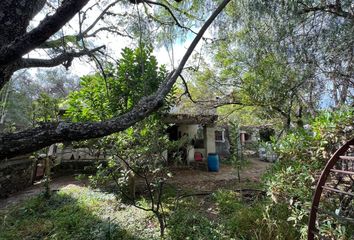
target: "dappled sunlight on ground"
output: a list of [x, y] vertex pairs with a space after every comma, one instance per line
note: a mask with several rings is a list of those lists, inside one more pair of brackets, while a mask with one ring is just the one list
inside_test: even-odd
[[[214, 191], [221, 187], [224, 187], [230, 185], [237, 185], [238, 183], [236, 170], [231, 165], [221, 164], [219, 172], [210, 172], [183, 167], [184, 168], [172, 168], [171, 170], [173, 177], [167, 181], [181, 188], [199, 191]], [[241, 182], [258, 182], [260, 177], [271, 164], [267, 162], [260, 161], [257, 159], [250, 159], [248, 164], [242, 169], [240, 174], [241, 178]], [[0, 199], [0, 209], [12, 204], [16, 203], [31, 196], [39, 194], [43, 189], [43, 183], [40, 183], [29, 188], [21, 192], [14, 194], [8, 198], [4, 199]], [[84, 180], [78, 180], [73, 176], [64, 176], [53, 179], [50, 186], [52, 190], [59, 190], [63, 188], [69, 189], [75, 186], [80, 186], [82, 187], [87, 186], [88, 182]]]
[[[44, 191], [43, 182], [0, 201], [0, 220], [5, 221], [5, 225], [0, 226], [0, 239], [23, 239], [23, 236], [28, 236], [32, 239], [42, 239], [54, 237], [81, 239], [159, 239], [159, 224], [151, 212], [147, 212], [118, 200], [114, 194], [89, 187], [87, 180], [78, 180], [73, 176], [55, 178], [51, 183], [52, 197], [45, 200], [40, 193]], [[236, 170], [231, 165], [221, 164], [219, 173], [192, 169], [188, 167], [170, 168], [173, 177], [169, 179], [164, 190], [165, 194], [163, 198], [165, 202], [164, 211], [173, 212], [172, 225], [175, 221], [176, 226], [166, 229], [171, 237], [181, 234], [182, 229], [175, 229], [180, 221], [179, 216], [194, 225], [202, 221], [197, 227], [203, 236], [209, 235], [206, 231], [210, 231], [216, 236], [224, 236], [215, 228], [222, 219], [220, 212], [220, 204], [217, 200], [222, 191], [226, 191], [224, 195], [229, 196], [232, 192], [232, 199], [236, 199], [240, 196], [239, 189], [253, 188], [259, 186], [259, 178], [271, 164], [254, 159], [251, 159], [241, 172], [241, 183], [238, 182]], [[148, 202], [140, 199], [139, 204], [144, 207]], [[214, 239], [229, 239], [227, 238], [212, 238]], [[256, 195], [257, 191], [251, 194]], [[191, 234], [187, 231], [187, 235]]]
[[6, 208], [0, 209], [0, 219], [3, 223], [0, 227], [0, 239], [33, 239], [58, 239], [154, 239], [158, 239], [159, 231], [158, 225], [151, 217], [150, 213], [144, 211], [123, 203], [115, 198], [113, 194], [106, 193], [86, 186], [81, 186], [70, 183], [61, 187], [59, 191], [52, 192], [51, 198], [46, 199], [39, 195], [33, 196]]
[[[231, 165], [221, 164], [219, 172], [210, 172], [201, 170], [197, 170], [189, 168], [175, 168], [171, 169], [173, 176], [169, 181], [170, 184], [174, 184], [182, 188], [198, 191], [212, 191], [216, 190], [220, 187], [224, 187], [231, 184], [236, 185], [238, 184], [237, 171]], [[261, 176], [271, 164], [267, 162], [260, 161], [257, 159], [250, 159], [248, 164], [241, 170], [240, 175], [241, 179], [241, 183], [248, 182], [258, 182]]]
[[[9, 197], [4, 199], [0, 199], [0, 209], [5, 207], [11, 204], [14, 204], [18, 202], [31, 196], [33, 196], [39, 194], [44, 189], [43, 185], [43, 181], [28, 188], [23, 191], [13, 194]], [[62, 188], [71, 184], [78, 186], [85, 186], [87, 183], [87, 181], [81, 181], [77, 180], [74, 176], [62, 176], [64, 177], [59, 177], [52, 180], [50, 184], [50, 188], [55, 191], [59, 190]]]

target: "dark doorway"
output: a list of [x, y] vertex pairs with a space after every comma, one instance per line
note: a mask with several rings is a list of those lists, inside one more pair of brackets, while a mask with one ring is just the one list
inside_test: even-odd
[[173, 126], [168, 127], [166, 131], [169, 137], [169, 140], [172, 141], [177, 141], [179, 139], [178, 132], [178, 127], [177, 125], [173, 125]]
[[260, 140], [264, 142], [268, 142], [271, 141], [271, 137], [275, 135], [275, 133], [274, 129], [268, 128], [264, 128], [259, 130]]

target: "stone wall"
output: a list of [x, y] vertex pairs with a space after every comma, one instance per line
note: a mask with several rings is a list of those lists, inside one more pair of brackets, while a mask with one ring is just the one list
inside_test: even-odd
[[9, 159], [6, 160], [0, 163], [0, 198], [7, 197], [9, 194], [17, 192], [27, 187], [32, 185], [34, 177], [35, 171], [35, 163], [36, 163], [35, 159], [31, 159], [28, 154], [25, 156], [21, 156]]

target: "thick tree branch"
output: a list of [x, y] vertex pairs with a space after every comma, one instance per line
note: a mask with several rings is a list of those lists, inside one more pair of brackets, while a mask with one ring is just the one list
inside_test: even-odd
[[8, 65], [21, 58], [25, 54], [36, 48], [48, 39], [59, 30], [80, 10], [84, 7], [89, 0], [64, 0], [62, 4], [55, 13], [51, 16], [47, 16], [36, 28], [25, 34], [17, 38], [6, 46], [2, 46], [0, 50], [0, 66]]
[[72, 123], [67, 122], [53, 123], [48, 123], [33, 129], [26, 130], [21, 132], [0, 135], [0, 159], [4, 159], [27, 153], [29, 153], [58, 142], [81, 140], [102, 137], [117, 132], [122, 131], [148, 116], [162, 106], [166, 95], [169, 93], [172, 87], [181, 73], [187, 61], [205, 32], [214, 20], [231, 0], [224, 0], [218, 7], [204, 24], [190, 45], [176, 70], [171, 72], [164, 82], [160, 86], [154, 95], [142, 98], [139, 102], [130, 112], [109, 120], [100, 122]]
[[105, 47], [106, 46], [101, 46], [90, 50], [86, 49], [78, 52], [65, 52], [51, 59], [40, 59], [28, 58], [24, 58], [20, 60], [17, 66], [17, 70], [25, 68], [44, 67], [53, 67], [67, 62], [71, 63], [74, 58], [89, 55]]

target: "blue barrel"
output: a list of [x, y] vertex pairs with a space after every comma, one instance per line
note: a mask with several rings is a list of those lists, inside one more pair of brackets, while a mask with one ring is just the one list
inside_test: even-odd
[[209, 153], [208, 156], [208, 170], [214, 172], [218, 172], [219, 170], [219, 158], [218, 154], [214, 153]]

